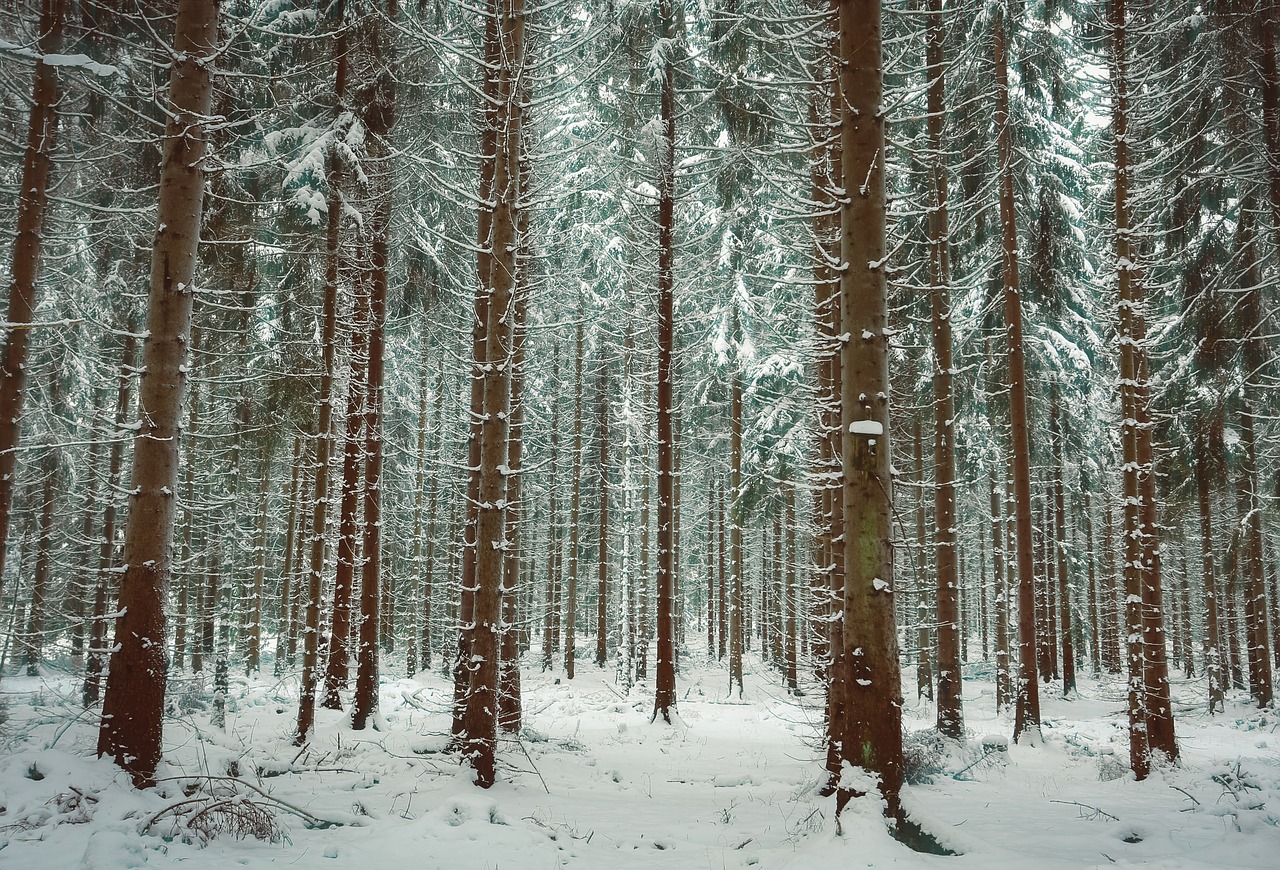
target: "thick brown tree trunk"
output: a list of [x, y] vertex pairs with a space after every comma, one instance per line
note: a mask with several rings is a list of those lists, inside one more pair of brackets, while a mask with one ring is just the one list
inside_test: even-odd
[[[876, 778], [890, 818], [902, 816], [899, 795], [903, 772], [900, 676], [893, 599], [892, 508], [888, 400], [888, 311], [885, 272], [886, 249], [885, 152], [880, 0], [847, 0], [839, 6], [841, 122], [844, 200], [841, 205], [841, 262], [842, 332], [850, 337], [842, 349], [841, 407], [845, 570], [843, 622], [845, 657], [834, 679], [843, 683], [848, 698], [837, 728], [845, 760]], [[859, 791], [842, 782], [837, 799], [838, 806]]]
[[1137, 780], [1149, 774], [1152, 753], [1161, 752], [1172, 762], [1177, 756], [1169, 691], [1161, 608], [1160, 573], [1146, 365], [1142, 283], [1134, 263], [1136, 252], [1131, 243], [1128, 197], [1130, 178], [1128, 127], [1127, 19], [1125, 0], [1112, 0], [1109, 11], [1111, 46], [1112, 129], [1115, 151], [1115, 241], [1118, 275], [1120, 364], [1124, 497], [1125, 576], [1129, 674], [1129, 712], [1131, 763]]
[[216, 0], [178, 0], [163, 158], [140, 391], [140, 426], [134, 445], [134, 468], [125, 538], [124, 564], [116, 642], [106, 686], [97, 754], [112, 756], [139, 788], [152, 785], [160, 755], [167, 664], [165, 654], [165, 603], [171, 564], [181, 407], [187, 384], [187, 337], [189, 333], [204, 189], [205, 121], [210, 111], [219, 4]]
[[485, 357], [488, 363], [484, 368], [475, 557], [476, 586], [472, 619], [467, 627], [469, 659], [465, 664], [468, 677], [463, 716], [464, 753], [475, 772], [475, 784], [487, 788], [495, 782], [502, 583], [504, 548], [506, 479], [510, 425], [512, 353], [512, 308], [515, 291], [519, 185], [518, 156], [521, 138], [518, 78], [524, 72], [524, 0], [495, 0], [491, 14], [497, 19], [500, 65], [494, 72], [497, 79], [497, 109], [493, 179], [493, 208], [490, 238], [485, 241], [490, 260], [490, 274], [479, 276], [489, 295], [485, 336]]
[[[3, 580], [14, 489], [18, 481], [16, 466], [27, 375], [28, 345], [37, 302], [37, 281], [48, 202], [52, 155], [55, 151], [60, 99], [58, 65], [36, 61], [34, 74], [31, 109], [28, 118], [27, 140], [18, 192], [16, 231], [14, 241], [0, 384], [0, 595], [3, 591]], [[61, 50], [66, 0], [42, 0], [36, 48], [41, 56], [57, 54]]]

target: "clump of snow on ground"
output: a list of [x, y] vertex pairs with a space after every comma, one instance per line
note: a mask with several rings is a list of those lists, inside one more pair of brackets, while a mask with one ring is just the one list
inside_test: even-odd
[[1280, 716], [1250, 709], [1243, 694], [1229, 700], [1226, 714], [1206, 715], [1203, 681], [1174, 681], [1181, 763], [1137, 784], [1128, 773], [1122, 683], [1084, 679], [1070, 701], [1044, 687], [1044, 745], [1035, 748], [1009, 743], [1009, 717], [995, 715], [989, 667], [970, 666], [964, 686], [967, 741], [945, 741], [933, 729], [936, 709], [907, 695], [908, 750], [920, 759], [903, 806], [954, 857], [915, 853], [889, 835], [875, 794], [850, 800], [836, 834], [834, 798], [822, 798], [821, 695], [792, 698], [765, 665], [750, 657], [745, 694], [730, 696], [726, 672], [717, 662], [682, 661], [675, 723], [652, 722], [652, 685], [642, 682], [624, 694], [608, 671], [580, 662], [576, 680], [530, 668], [523, 676], [525, 725], [520, 737], [503, 740], [501, 781], [490, 790], [478, 790], [447, 748], [452, 685], [433, 672], [383, 684], [379, 730], [351, 731], [342, 713], [318, 709], [315, 740], [303, 749], [293, 745], [297, 680], [239, 679], [232, 686], [225, 732], [212, 727], [201, 676], [175, 675], [158, 786], [138, 793], [112, 763], [95, 757], [97, 718], [78, 707], [76, 680], [52, 668], [42, 679], [8, 675], [0, 685], [6, 719], [0, 729], [0, 866], [116, 869], [155, 866], [357, 868], [653, 868], [970, 867], [986, 870], [1107, 867], [1276, 868], [1280, 846]]

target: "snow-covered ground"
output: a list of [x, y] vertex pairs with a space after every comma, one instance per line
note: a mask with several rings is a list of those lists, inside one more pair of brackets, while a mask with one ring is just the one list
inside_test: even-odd
[[[679, 722], [651, 724], [652, 687], [641, 684], [624, 697], [610, 672], [583, 663], [574, 682], [528, 669], [524, 675], [525, 732], [502, 746], [503, 777], [490, 791], [476, 789], [445, 747], [451, 686], [436, 673], [384, 683], [379, 731], [351, 732], [341, 714], [320, 710], [315, 742], [303, 753], [291, 745], [297, 682], [238, 681], [233, 689], [226, 733], [216, 730], [191, 676], [176, 678], [159, 788], [137, 793], [109, 761], [93, 758], [97, 720], [79, 710], [74, 680], [54, 671], [40, 679], [8, 675], [1, 685], [7, 719], [0, 730], [0, 867], [115, 870], [144, 866], [490, 870], [494, 868], [645, 868], [973, 867], [985, 870], [1133, 866], [1156, 868], [1280, 868], [1280, 716], [1250, 709], [1241, 696], [1213, 719], [1203, 713], [1203, 682], [1175, 682], [1182, 765], [1136, 784], [1124, 768], [1127, 750], [1120, 683], [1082, 680], [1079, 697], [1064, 701], [1046, 686], [1044, 745], [981, 754], [984, 736], [1008, 737], [1011, 722], [993, 714], [993, 687], [978, 665], [965, 683], [969, 747], [942, 752], [932, 781], [911, 785], [903, 798], [917, 821], [958, 856], [916, 854], [887, 835], [874, 798], [852, 801], [836, 831], [833, 799], [817, 796], [819, 715], [809, 699], [790, 699], [772, 672], [752, 658], [743, 700], [728, 697], [726, 672], [716, 664], [685, 661], [679, 683]], [[912, 732], [932, 726], [933, 705], [909, 701], [905, 721]], [[235, 836], [230, 817], [280, 833], [275, 842]], [[207, 843], [175, 818], [225, 830]], [[224, 778], [230, 768], [261, 793]]]

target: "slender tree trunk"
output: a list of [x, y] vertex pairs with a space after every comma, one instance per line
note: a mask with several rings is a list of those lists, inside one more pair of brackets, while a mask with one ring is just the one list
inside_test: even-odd
[[179, 0], [175, 19], [174, 56], [168, 95], [169, 117], [166, 128], [140, 392], [141, 424], [134, 444], [135, 458], [125, 539], [124, 565], [116, 643], [106, 687], [97, 754], [112, 756], [139, 788], [151, 786], [160, 759], [162, 722], [167, 671], [165, 652], [165, 602], [170, 571], [175, 492], [178, 484], [178, 443], [181, 407], [187, 383], [187, 352], [204, 186], [205, 137], [203, 123], [210, 111], [219, 4], [216, 0]]
[[608, 451], [609, 427], [607, 363], [603, 358], [600, 362], [598, 444], [599, 454], [598, 465], [599, 507], [598, 548], [598, 572], [596, 630], [597, 635], [595, 661], [597, 666], [603, 668], [608, 661], [608, 603], [609, 585], [608, 581], [609, 555], [609, 480], [608, 469], [609, 455]]
[[[17, 455], [27, 376], [28, 345], [37, 302], [37, 281], [48, 203], [52, 157], [56, 144], [60, 97], [58, 65], [36, 61], [27, 139], [18, 191], [16, 231], [14, 241], [2, 365], [0, 372], [0, 596], [3, 592], [3, 579], [16, 475]], [[36, 49], [41, 57], [60, 53], [67, 0], [42, 0]]]
[[[916, 575], [917, 673], [917, 698], [926, 697], [929, 701], [934, 701], [932, 661], [933, 647], [930, 628], [936, 614], [930, 614], [924, 581], [927, 534], [927, 513], [924, 496], [924, 468], [922, 428], [918, 419], [914, 423], [914, 472], [916, 495], [916, 556], [915, 561]], [[954, 595], [954, 588], [949, 594]]]
[[477, 581], [476, 575], [482, 429], [484, 416], [484, 374], [487, 369], [489, 307], [491, 303], [492, 241], [494, 206], [494, 183], [500, 132], [501, 113], [499, 88], [502, 43], [499, 31], [499, 0], [491, 0], [485, 19], [484, 56], [481, 87], [482, 101], [480, 144], [477, 276], [473, 329], [468, 452], [467, 456], [468, 478], [461, 571], [457, 650], [454, 663], [454, 710], [452, 731], [455, 736], [463, 735], [467, 691], [471, 678], [468, 663], [473, 656], [469, 646], [472, 639]]
[[[731, 579], [729, 637], [729, 689], [731, 694], [736, 683], [739, 699], [743, 693], [743, 665], [745, 614], [743, 539], [742, 525], [743, 519], [741, 468], [742, 457], [743, 391], [739, 359], [735, 359], [731, 387], [730, 452], [730, 497], [729, 508], [730, 530], [730, 561]], [[735, 309], [731, 331], [736, 341], [740, 341], [738, 317]]]
[[295, 437], [291, 470], [283, 563], [280, 580], [280, 602], [277, 614], [277, 639], [274, 657], [273, 675], [277, 677], [282, 676], [288, 658], [289, 644], [293, 631], [292, 618], [292, 605], [297, 592], [293, 585], [295, 541], [297, 537], [297, 527], [301, 470], [304, 456], [301, 437]]
[[928, 127], [934, 207], [929, 214], [933, 351], [935, 520], [934, 533], [937, 590], [938, 728], [947, 737], [962, 739], [964, 735], [958, 613], [959, 580], [956, 559], [955, 451], [952, 431], [955, 412], [952, 388], [952, 357], [949, 232], [947, 205], [948, 182], [944, 152], [945, 100], [944, 15], [941, 0], [929, 0], [926, 43]]
[[[323, 320], [320, 340], [322, 359], [315, 455], [315, 467], [307, 590], [303, 636], [303, 659], [298, 718], [294, 741], [300, 747], [308, 742], [314, 722], [316, 683], [319, 660], [320, 611], [326, 537], [329, 524], [329, 472], [334, 438], [333, 409], [336, 399], [334, 386], [339, 272], [341, 260], [341, 217], [345, 204], [343, 191], [344, 169], [334, 148], [326, 156], [326, 171], [328, 183], [325, 273], [323, 288]], [[349, 73], [348, 38], [343, 13], [344, 4], [338, 3], [333, 13], [336, 34], [334, 55], [336, 68], [334, 90], [335, 106], [345, 106]]]
[[[430, 667], [426, 652], [429, 646], [429, 634], [423, 613], [430, 608], [426, 601], [423, 550], [425, 530], [424, 519], [425, 491], [427, 486], [426, 473], [426, 462], [428, 419], [428, 340], [425, 333], [429, 322], [424, 322], [424, 337], [420, 360], [422, 366], [419, 381], [419, 401], [415, 458], [412, 561], [414, 578], [414, 600], [417, 604], [411, 620], [411, 628], [416, 629], [414, 639], [409, 641], [406, 667], [407, 675], [411, 677], [420, 669], [424, 670]], [[442, 398], [437, 391], [435, 401], [439, 404]], [[423, 662], [419, 666], [418, 657], [421, 653]]]
[[1009, 607], [1008, 588], [1002, 527], [1004, 523], [1002, 498], [996, 484], [996, 476], [993, 468], [990, 478], [990, 500], [993, 576], [996, 611], [995, 621], [996, 647], [996, 710], [1001, 712], [1007, 709], [1012, 699], [1012, 691], [1009, 649]]
[[789, 694], [799, 695], [797, 664], [798, 660], [797, 639], [797, 583], [796, 568], [797, 564], [795, 488], [794, 484], [786, 488], [786, 514], [785, 523], [787, 539], [786, 554], [785, 585], [783, 590], [782, 613], [784, 624], [783, 650], [784, 664], [784, 676]]
[[676, 655], [674, 629], [675, 585], [675, 533], [676, 513], [674, 481], [676, 443], [673, 423], [674, 327], [674, 209], [675, 187], [675, 29], [675, 10], [673, 0], [657, 0], [664, 51], [661, 72], [660, 121], [661, 126], [658, 169], [657, 409], [658, 481], [657, 530], [657, 651], [654, 720], [660, 715], [669, 724], [676, 703], [675, 684]]
[[1015, 694], [1014, 740], [1019, 743], [1024, 737], [1035, 746], [1040, 742], [1040, 712], [1035, 629], [1036, 602], [1032, 544], [1033, 532], [1025, 362], [1018, 262], [1017, 228], [1014, 189], [1013, 143], [1009, 107], [1008, 61], [1005, 28], [1005, 13], [996, 13], [993, 23], [996, 76], [996, 102], [995, 113], [999, 168], [999, 206], [1002, 235], [1004, 294], [1010, 386], [1010, 410], [1016, 541], [1016, 576], [1019, 618], [1018, 631], [1019, 671]]
[[1273, 684], [1269, 650], [1262, 537], [1262, 507], [1257, 484], [1256, 440], [1254, 430], [1254, 414], [1246, 400], [1242, 398], [1240, 410], [1244, 454], [1241, 472], [1241, 487], [1246, 512], [1242, 518], [1241, 555], [1245, 580], [1245, 603], [1246, 645], [1250, 694], [1258, 707], [1264, 709], [1272, 704]]
[[[81, 531], [82, 545], [80, 554], [81, 576], [71, 579], [68, 584], [68, 593], [70, 597], [70, 615], [72, 622], [71, 648], [72, 668], [78, 670], [83, 663], [86, 634], [86, 612], [92, 608], [93, 584], [88, 582], [89, 570], [93, 555], [93, 543], [98, 511], [98, 487], [102, 471], [101, 466], [103, 440], [99, 431], [102, 421], [103, 392], [95, 388], [93, 410], [90, 426], [90, 442], [86, 466], [88, 475], [84, 488], [84, 505]], [[180, 669], [182, 665], [181, 655], [176, 653], [174, 666]]]
[[716, 501], [718, 558], [717, 563], [717, 624], [718, 628], [717, 655], [719, 661], [723, 661], [728, 651], [729, 629], [729, 611], [727, 590], [729, 582], [727, 517], [726, 502], [723, 477], [716, 475]]
[[[371, 164], [370, 255], [367, 278], [369, 287], [366, 392], [363, 426], [365, 435], [364, 522], [362, 548], [360, 615], [357, 645], [357, 678], [352, 710], [352, 730], [363, 730], [376, 709], [379, 672], [379, 630], [381, 625], [382, 585], [393, 586], [390, 576], [383, 576], [384, 551], [382, 537], [383, 516], [382, 485], [384, 425], [384, 365], [389, 261], [389, 245], [394, 194], [389, 136], [395, 121], [395, 75], [389, 65], [396, 52], [392, 26], [383, 26], [381, 17], [375, 16], [361, 24], [363, 62], [380, 64], [363, 84], [359, 100], [367, 107], [363, 118], [369, 135], [367, 149]], [[397, 0], [388, 0], [385, 13], [393, 22], [397, 13]], [[391, 600], [386, 603], [386, 616], [393, 616]]]
[[32, 578], [27, 626], [26, 659], [27, 676], [39, 677], [46, 617], [47, 599], [51, 577], [55, 501], [58, 481], [58, 452], [52, 445], [45, 445], [46, 453], [40, 468], [41, 472], [38, 532], [35, 562]]
[[[558, 472], [559, 454], [560, 402], [553, 396], [548, 462], [549, 468], [548, 497], [548, 553], [543, 638], [543, 672], [554, 668], [554, 657], [559, 645], [558, 628], [561, 600], [557, 571], [560, 555], [559, 516], [559, 476]], [[553, 352], [552, 369], [552, 383], [559, 384], [559, 352]]]
[[568, 599], [564, 633], [565, 653], [565, 674], [567, 679], [573, 679], [575, 671], [577, 607], [578, 601], [577, 585], [580, 556], [579, 522], [580, 518], [583, 433], [583, 408], [584, 314], [583, 301], [579, 296], [575, 365], [575, 421], [573, 447], [572, 476], [573, 483], [570, 509], [569, 532], [569, 572], [566, 593]]
[[1063, 460], [1063, 446], [1066, 436], [1056, 387], [1051, 387], [1051, 440], [1054, 458], [1053, 479], [1054, 517], [1054, 552], [1057, 570], [1059, 623], [1061, 636], [1063, 694], [1066, 698], [1076, 691], [1075, 654], [1072, 625], [1069, 575], [1066, 553], [1067, 543], [1065, 496]]
[[342, 472], [337, 568], [334, 585], [327, 661], [322, 706], [334, 710], [342, 710], [342, 692], [347, 689], [351, 657], [350, 647], [353, 608], [352, 601], [357, 559], [357, 541], [360, 531], [361, 462], [364, 450], [363, 436], [369, 353], [370, 295], [367, 291], [358, 293], [354, 300], [349, 355], [349, 375]]
[[[526, 309], [530, 290], [528, 276], [529, 262], [527, 210], [519, 211], [515, 312], [512, 356], [511, 417], [507, 463], [510, 469], [506, 483], [506, 548], [503, 564], [502, 606], [503, 610], [499, 678], [499, 728], [504, 733], [519, 733], [522, 715], [519, 649], [519, 624], [522, 613], [517, 605], [520, 586], [522, 496], [525, 357]], [[526, 169], [521, 165], [520, 174], [521, 184], [526, 176]]]
[[1103, 615], [1100, 609], [1103, 599], [1098, 592], [1098, 583], [1091, 503], [1090, 490], [1085, 470], [1081, 468], [1080, 475], [1082, 502], [1081, 514], [1085, 533], [1085, 546], [1084, 557], [1087, 569], [1089, 628], [1090, 634], [1090, 653], [1091, 673], [1097, 679], [1102, 672], [1100, 645], [1100, 627], [1103, 623]]
[[262, 604], [267, 553], [266, 548], [268, 530], [271, 457], [268, 451], [264, 449], [258, 496], [258, 521], [254, 546], [254, 568], [252, 585], [247, 605], [249, 609], [248, 631], [245, 666], [248, 675], [256, 675], [260, 669], [262, 630]]
[[116, 599], [114, 563], [115, 550], [117, 493], [120, 489], [124, 455], [124, 440], [118, 436], [128, 419], [131, 403], [131, 385], [135, 372], [136, 342], [131, 321], [124, 331], [122, 359], [118, 378], [117, 397], [108, 466], [108, 472], [103, 507], [102, 535], [99, 541], [99, 555], [88, 644], [88, 654], [82, 691], [83, 704], [87, 709], [99, 701], [102, 673], [108, 650], [106, 646], [108, 601]]

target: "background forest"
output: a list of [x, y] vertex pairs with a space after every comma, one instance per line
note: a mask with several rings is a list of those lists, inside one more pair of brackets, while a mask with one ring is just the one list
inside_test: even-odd
[[[194, 710], [215, 731], [258, 702], [289, 711], [271, 726], [298, 768], [329, 763], [318, 747], [338, 730], [398, 733], [400, 711], [434, 710], [442, 744], [487, 788], [538, 734], [526, 720], [600, 682], [651, 720], [681, 727], [693, 690], [749, 705], [781, 693], [822, 761], [812, 789], [844, 805], [877, 790], [899, 840], [924, 851], [962, 851], [898, 794], [927, 759], [954, 770], [1010, 751], [1004, 737], [973, 738], [975, 716], [1023, 746], [1055, 745], [1054, 723], [1104, 696], [1123, 725], [1122, 764], [1139, 781], [1178, 762], [1177, 719], [1218, 715], [1273, 731], [1273, 667], [1280, 667], [1276, 285], [1280, 269], [1280, 10], [1274, 0], [1152, 3], [1145, 0], [558, 0], [552, 3], [367, 0], [15, 0], [0, 8], [0, 266], [9, 290], [0, 409], [0, 673], [24, 724], [53, 685], [85, 740], [147, 788], [175, 779], [168, 727]], [[210, 803], [250, 772], [235, 763], [204, 771]], [[1261, 828], [1274, 835], [1280, 773], [1256, 789], [1276, 796]], [[25, 723], [13, 745], [39, 744]], [[928, 701], [928, 723], [903, 723]]]

